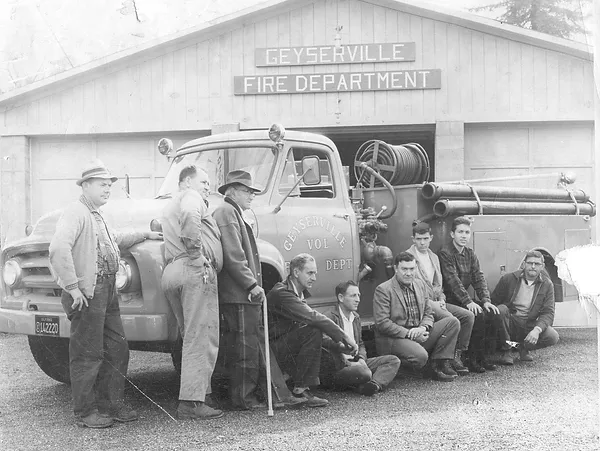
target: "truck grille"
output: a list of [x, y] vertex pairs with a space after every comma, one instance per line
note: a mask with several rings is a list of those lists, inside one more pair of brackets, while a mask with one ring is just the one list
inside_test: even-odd
[[22, 277], [21, 282], [17, 288], [32, 288], [59, 289], [59, 287], [55, 281], [50, 269], [49, 258], [48, 251], [44, 252], [36, 252], [21, 254], [16, 256], [22, 269]]

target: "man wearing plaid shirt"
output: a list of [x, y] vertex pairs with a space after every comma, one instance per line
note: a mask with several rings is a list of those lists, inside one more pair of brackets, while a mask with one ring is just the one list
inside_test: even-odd
[[[487, 338], [486, 325], [486, 316], [499, 314], [498, 308], [491, 303], [490, 295], [485, 278], [480, 268], [479, 261], [473, 250], [467, 246], [471, 236], [471, 221], [465, 216], [455, 218], [452, 224], [451, 235], [452, 241], [440, 250], [438, 254], [443, 278], [443, 286], [446, 302], [468, 310], [475, 314], [475, 320], [467, 354], [467, 364], [471, 372], [481, 373], [487, 370], [495, 370], [496, 366], [486, 361], [485, 355]], [[472, 285], [477, 296], [477, 300], [471, 298], [467, 290]]]

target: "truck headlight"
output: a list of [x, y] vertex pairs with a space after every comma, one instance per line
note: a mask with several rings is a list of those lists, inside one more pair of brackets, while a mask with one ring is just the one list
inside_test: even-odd
[[126, 290], [130, 287], [132, 279], [132, 272], [131, 267], [126, 260], [120, 260], [118, 272], [117, 271], [115, 282], [117, 290], [121, 292]]
[[22, 274], [22, 270], [19, 264], [16, 260], [8, 260], [5, 264], [3, 270], [3, 280], [6, 285], [10, 287], [14, 287], [20, 282]]
[[116, 288], [118, 292], [132, 292], [139, 291], [141, 287], [141, 281], [138, 267], [134, 259], [128, 256], [129, 257], [122, 258], [119, 263], [119, 268], [115, 280]]

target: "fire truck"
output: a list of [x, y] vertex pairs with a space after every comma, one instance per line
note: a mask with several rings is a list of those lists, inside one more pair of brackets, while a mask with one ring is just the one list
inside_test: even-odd
[[[517, 270], [527, 250], [539, 249], [546, 259], [546, 270], [554, 282], [557, 304], [557, 321], [577, 303], [565, 301], [577, 298], [575, 288], [560, 284], [553, 258], [560, 250], [591, 242], [590, 220], [595, 214], [595, 206], [584, 192], [568, 188], [569, 176], [562, 176], [562, 188], [543, 189], [515, 188], [481, 185], [482, 180], [465, 183], [429, 183], [430, 164], [426, 153], [417, 143], [395, 146], [376, 140], [365, 143], [358, 151], [352, 168], [343, 166], [336, 145], [326, 136], [298, 131], [286, 131], [278, 124], [269, 129], [220, 134], [189, 141], [175, 152], [169, 139], [159, 141], [159, 151], [173, 161], [161, 187], [154, 199], [129, 198], [110, 202], [102, 209], [107, 219], [114, 228], [160, 231], [161, 211], [178, 188], [178, 177], [182, 168], [193, 164], [206, 170], [214, 187], [221, 185], [229, 171], [240, 169], [251, 173], [255, 185], [261, 188], [245, 218], [252, 226], [257, 239], [265, 291], [287, 276], [289, 260], [299, 253], [311, 253], [318, 263], [318, 278], [309, 301], [313, 307], [323, 310], [335, 304], [334, 287], [343, 280], [360, 280], [362, 299], [359, 309], [366, 338], [372, 330], [372, 296], [376, 286], [393, 275], [392, 256], [410, 247], [413, 221], [426, 221], [431, 224], [434, 236], [431, 249], [436, 250], [449, 238], [449, 227], [454, 216], [473, 215], [473, 247], [478, 255], [491, 290], [503, 272]], [[40, 218], [26, 238], [6, 244], [1, 254], [0, 332], [27, 335], [32, 354], [39, 367], [52, 379], [69, 382], [68, 357], [69, 324], [60, 302], [61, 292], [49, 264], [48, 248], [61, 212], [55, 211]], [[170, 352], [177, 367], [181, 341], [175, 319], [160, 287], [164, 263], [162, 242], [148, 240], [132, 247], [121, 256], [117, 281], [122, 319], [130, 350]], [[212, 209], [222, 201], [222, 196], [215, 192], [208, 198]]]

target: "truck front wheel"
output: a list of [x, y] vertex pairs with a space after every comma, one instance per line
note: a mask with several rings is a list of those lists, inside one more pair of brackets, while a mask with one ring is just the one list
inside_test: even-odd
[[69, 339], [65, 338], [59, 338], [36, 336], [28, 336], [30, 349], [36, 363], [46, 375], [59, 382], [68, 384], [70, 383], [69, 362]]

